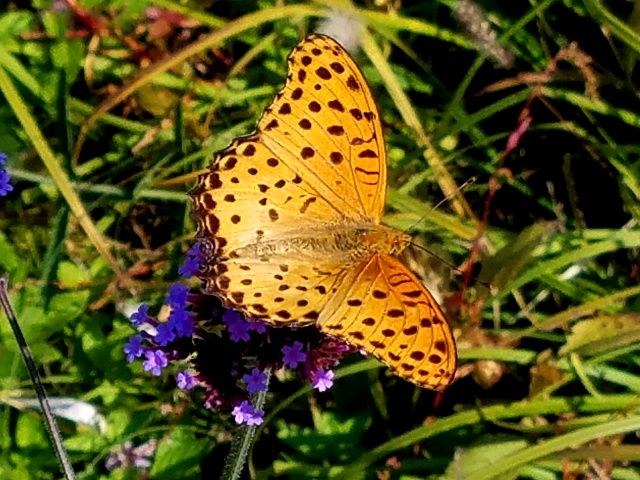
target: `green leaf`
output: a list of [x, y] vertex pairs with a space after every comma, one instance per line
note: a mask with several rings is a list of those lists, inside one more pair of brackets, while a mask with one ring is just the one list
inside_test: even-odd
[[[22, 364], [22, 359], [19, 355], [17, 345], [14, 350], [5, 347], [4, 343], [9, 343], [13, 340], [8, 337], [5, 341], [3, 338], [3, 344], [0, 344], [0, 379], [9, 379], [6, 385], [15, 387], [18, 381], [16, 374], [16, 366]], [[0, 320], [0, 324], [7, 324], [3, 316]], [[4, 380], [2, 384], [4, 385]]]
[[56, 347], [45, 342], [39, 342], [32, 345], [31, 347], [33, 355], [36, 360], [36, 363], [40, 365], [58, 361], [65, 357]]
[[81, 339], [82, 349], [93, 365], [93, 370], [104, 372], [109, 379], [129, 377], [129, 370], [124, 359], [123, 347], [126, 342], [126, 336], [122, 335], [123, 331], [119, 330], [115, 333], [113, 332], [108, 336], [104, 334], [102, 325], [106, 324], [106, 318], [102, 316], [97, 316], [93, 322], [84, 322], [77, 327], [76, 333]]
[[524, 230], [514, 239], [508, 243], [491, 257], [485, 260], [481, 271], [479, 275], [479, 280], [490, 283], [493, 288], [497, 291], [501, 291], [507, 283], [518, 276], [520, 272], [524, 269], [531, 259], [534, 251], [555, 228], [555, 223], [551, 222], [543, 222], [532, 225]]
[[584, 357], [594, 356], [610, 350], [640, 342], [640, 316], [636, 314], [623, 314], [619, 315], [605, 315], [581, 321], [574, 325], [566, 342], [559, 350], [559, 355], [566, 355], [570, 353], [576, 353]]
[[8, 49], [12, 49], [16, 47], [21, 34], [29, 32], [33, 30], [36, 17], [34, 13], [24, 10], [11, 12], [0, 16], [0, 42]]
[[114, 383], [108, 381], [104, 381], [98, 386], [86, 394], [87, 397], [92, 399], [99, 398], [104, 405], [109, 406], [113, 404], [119, 397], [121, 393], [121, 386], [113, 384]]
[[131, 426], [131, 412], [123, 409], [118, 409], [109, 411], [106, 418], [108, 427], [108, 435], [110, 439], [115, 439], [126, 433]]
[[[467, 448], [461, 451], [449, 465], [444, 476], [440, 477], [445, 480], [456, 480], [462, 478], [466, 478], [470, 479], [483, 470], [487, 464], [491, 464], [500, 459], [508, 456], [513, 452], [526, 448], [528, 444], [525, 440], [510, 436], [492, 437], [486, 436], [479, 441], [478, 445]], [[503, 480], [514, 479], [518, 477], [518, 472], [514, 471], [499, 477]]]
[[57, 276], [58, 280], [63, 283], [67, 287], [72, 287], [81, 284], [90, 280], [89, 274], [86, 270], [81, 268], [77, 265], [67, 261], [63, 261], [58, 265]]
[[151, 477], [158, 480], [167, 479], [195, 478], [199, 476], [200, 469], [199, 466], [201, 461], [210, 449], [210, 441], [205, 439], [196, 438], [193, 432], [189, 428], [178, 427], [170, 434], [162, 439], [159, 443], [156, 453], [154, 462], [150, 472]]
[[108, 438], [120, 440], [125, 436], [136, 434], [141, 430], [147, 427], [159, 415], [153, 404], [149, 404], [146, 409], [142, 409], [137, 405], [131, 405], [125, 408], [110, 410], [106, 413], [106, 420], [108, 428], [107, 432]]
[[83, 452], [87, 453], [96, 452], [107, 447], [107, 440], [101, 435], [97, 429], [84, 426], [76, 435], [65, 437], [65, 446], [69, 452]]
[[13, 244], [9, 242], [6, 236], [3, 232], [0, 232], [0, 269], [8, 274], [10, 281], [14, 282], [23, 280], [26, 274], [26, 263], [20, 259]]
[[[33, 286], [25, 286], [19, 290], [14, 292], [10, 297], [12, 303], [19, 323], [25, 337], [32, 347], [38, 342], [48, 337], [46, 331], [48, 322], [46, 312], [39, 306], [41, 295], [41, 289]], [[13, 333], [10, 328], [8, 322], [2, 321], [0, 324], [0, 335], [7, 348], [17, 351], [17, 347], [13, 338]]]
[[315, 428], [311, 428], [283, 422], [279, 422], [277, 435], [279, 439], [311, 460], [319, 462], [333, 460], [337, 462], [344, 461], [354, 456], [359, 451], [363, 436], [371, 422], [371, 417], [365, 412], [358, 415], [346, 418], [341, 418], [330, 412], [313, 412]]
[[60, 293], [52, 296], [47, 314], [48, 319], [54, 327], [50, 329], [50, 333], [60, 330], [68, 323], [75, 320], [85, 312], [88, 304], [89, 294], [88, 290], [77, 290], [75, 291]]
[[[293, 460], [275, 460], [272, 465], [274, 476], [280, 478], [305, 479], [316, 479], [345, 478], [340, 476], [340, 467], [326, 467]], [[370, 472], [360, 471], [352, 475], [348, 476], [349, 480], [364, 480]]]
[[[576, 238], [577, 242], [565, 245], [559, 254], [547, 260], [538, 261], [516, 278], [510, 280], [508, 284], [497, 296], [501, 298], [511, 291], [549, 274], [553, 274], [558, 270], [583, 262], [603, 254], [625, 249], [637, 248], [640, 244], [640, 231], [623, 229], [615, 231], [607, 231], [607, 237], [603, 240], [590, 242], [580, 241], [581, 236]], [[582, 237], [587, 238], [588, 231], [584, 231]]]
[[0, 459], [0, 478], [8, 480], [16, 480], [31, 479], [30, 475], [33, 470], [29, 467], [28, 457], [23, 452], [23, 455], [13, 455], [9, 458]]
[[27, 411], [20, 414], [17, 421], [15, 435], [16, 443], [19, 448], [28, 449], [32, 448], [43, 449], [49, 448], [49, 442], [46, 430], [43, 424], [43, 420], [40, 415], [31, 411]]

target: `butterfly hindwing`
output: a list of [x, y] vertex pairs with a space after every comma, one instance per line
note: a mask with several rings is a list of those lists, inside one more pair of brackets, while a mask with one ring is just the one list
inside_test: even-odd
[[371, 353], [391, 367], [397, 374], [418, 385], [434, 389], [441, 389], [451, 383], [456, 367], [456, 349], [454, 340], [443, 313], [434, 298], [411, 271], [397, 259], [389, 255], [377, 254], [366, 261], [347, 278], [342, 289], [345, 293], [341, 298], [336, 298], [318, 322], [322, 331], [340, 338]]

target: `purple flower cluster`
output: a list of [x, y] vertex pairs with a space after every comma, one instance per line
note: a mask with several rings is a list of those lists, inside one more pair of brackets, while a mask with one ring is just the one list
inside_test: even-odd
[[178, 352], [169, 349], [163, 348], [176, 341], [188, 338], [194, 333], [194, 321], [191, 313], [187, 310], [188, 298], [188, 287], [179, 283], [174, 283], [170, 288], [166, 300], [171, 309], [166, 322], [157, 321], [149, 315], [149, 305], [141, 304], [136, 312], [131, 315], [130, 320], [133, 326], [139, 330], [138, 334], [132, 336], [124, 347], [124, 351], [127, 356], [127, 361], [131, 362], [138, 358], [144, 357], [143, 369], [158, 377], [164, 368], [168, 366], [171, 360], [180, 359]]
[[9, 174], [5, 167], [6, 167], [7, 157], [6, 153], [0, 152], [0, 197], [8, 195], [13, 189], [13, 185], [10, 184], [11, 179]]
[[[229, 412], [237, 424], [258, 425], [263, 422], [264, 412], [253, 407], [250, 396], [266, 391], [268, 383], [268, 371], [286, 369], [309, 381], [315, 390], [323, 392], [332, 387], [334, 379], [333, 369], [344, 356], [356, 350], [352, 347], [336, 339], [322, 334], [315, 327], [299, 328], [273, 327], [263, 322], [245, 319], [241, 313], [224, 307], [218, 298], [210, 295], [191, 293], [185, 285], [177, 283], [171, 286], [165, 302], [171, 307], [167, 321], [161, 322], [149, 316], [149, 307], [143, 303], [131, 317], [131, 323], [139, 331], [130, 338], [124, 349], [128, 362], [141, 359], [144, 370], [158, 376], [166, 369], [174, 370], [177, 386], [184, 391], [194, 389], [201, 392], [204, 405], [208, 408], [215, 408]], [[200, 268], [203, 263], [200, 245], [196, 243], [188, 252], [180, 271], [183, 276], [202, 275]]]

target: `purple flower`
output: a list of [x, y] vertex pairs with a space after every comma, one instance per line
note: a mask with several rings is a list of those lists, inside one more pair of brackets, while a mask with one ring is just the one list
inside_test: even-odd
[[150, 457], [154, 455], [157, 445], [157, 440], [152, 439], [138, 447], [134, 448], [131, 441], [127, 441], [111, 451], [111, 453], [105, 462], [105, 467], [110, 471], [120, 468], [126, 468], [135, 467], [143, 470], [148, 469], [151, 465]]
[[182, 371], [184, 372], [179, 372], [176, 376], [177, 385], [180, 389], [185, 390], [189, 390], [193, 388], [196, 384], [196, 380], [194, 376], [188, 371]]
[[185, 259], [183, 263], [179, 268], [178, 273], [184, 278], [188, 278], [197, 275], [200, 271], [200, 265], [203, 261], [200, 246], [200, 242], [196, 241], [189, 249], [185, 255]]
[[8, 157], [6, 153], [2, 152], [0, 152], [0, 167], [4, 167], [6, 164]]
[[187, 256], [184, 261], [182, 265], [179, 267], [178, 272], [183, 278], [189, 278], [198, 274], [199, 272], [199, 263], [196, 258], [191, 256]]
[[285, 345], [281, 350], [283, 354], [283, 359], [284, 365], [290, 368], [297, 368], [298, 363], [306, 361], [307, 355], [305, 352], [302, 352], [303, 347], [302, 343], [298, 341], [294, 341], [291, 346]]
[[166, 299], [167, 303], [174, 308], [180, 308], [185, 306], [187, 302], [187, 296], [189, 292], [189, 287], [181, 283], [176, 282], [171, 285], [168, 293]]
[[139, 307], [137, 311], [133, 313], [130, 317], [131, 322], [134, 327], [138, 327], [144, 323], [150, 320], [150, 318], [148, 314], [149, 306], [143, 303]]
[[226, 325], [232, 341], [236, 342], [243, 341], [247, 341], [250, 339], [249, 330], [249, 323], [244, 319], [240, 313], [234, 310], [226, 310], [223, 315], [223, 320]]
[[174, 308], [171, 312], [169, 318], [169, 322], [172, 326], [176, 333], [177, 337], [188, 337], [193, 335], [194, 331], [194, 322], [189, 313], [185, 310], [181, 308], [179, 309]]
[[259, 425], [263, 422], [264, 418], [264, 412], [261, 410], [255, 410], [249, 401], [245, 400], [234, 407], [232, 411], [232, 414], [236, 423], [240, 425], [243, 424], [250, 426], [255, 425]]
[[124, 351], [127, 355], [127, 360], [130, 364], [135, 358], [141, 357], [143, 353], [142, 342], [142, 337], [139, 335], [133, 335], [130, 339], [128, 343], [124, 347]]
[[266, 331], [266, 323], [261, 321], [256, 321], [250, 320], [252, 321], [248, 321], [248, 329], [254, 331], [259, 334], [264, 334]]
[[13, 186], [10, 182], [11, 180], [10, 176], [6, 170], [0, 168], [0, 197], [8, 195], [9, 192], [13, 191]]
[[319, 392], [323, 392], [331, 388], [333, 385], [334, 372], [330, 370], [325, 371], [323, 368], [319, 368], [319, 369], [312, 373], [311, 378], [313, 388], [317, 389]]
[[159, 376], [163, 368], [165, 368], [168, 364], [168, 360], [166, 354], [162, 350], [146, 351], [145, 353], [146, 359], [143, 364], [143, 370], [150, 372], [155, 376]]
[[250, 374], [246, 374], [241, 378], [247, 387], [247, 391], [251, 394], [266, 390], [267, 386], [267, 374], [263, 372], [257, 368], [254, 368]]
[[170, 322], [165, 322], [158, 325], [156, 329], [157, 333], [154, 337], [154, 341], [161, 346], [166, 346], [176, 338], [176, 335], [173, 326]]

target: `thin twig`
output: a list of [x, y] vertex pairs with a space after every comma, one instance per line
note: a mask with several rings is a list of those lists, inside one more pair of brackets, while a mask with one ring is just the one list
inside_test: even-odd
[[44, 414], [46, 427], [51, 439], [62, 470], [64, 475], [67, 480], [75, 480], [75, 474], [69, 457], [63, 444], [62, 438], [54, 415], [50, 407], [45, 389], [33, 359], [33, 356], [21, 330], [8, 296], [8, 279], [5, 277], [0, 277], [0, 301], [11, 326], [12, 330], [20, 349], [29, 373], [40, 404], [41, 409]]

